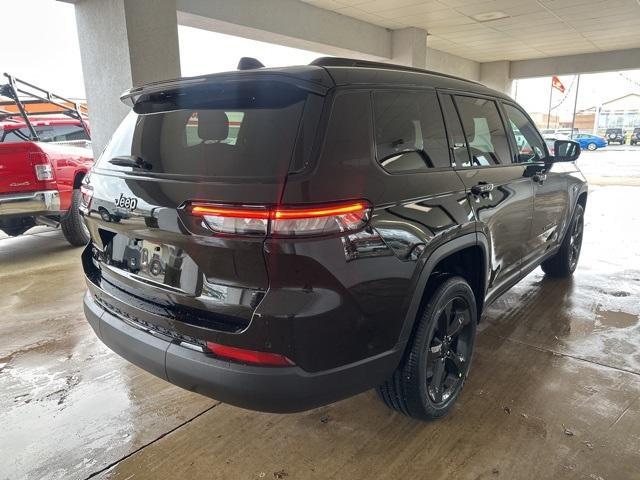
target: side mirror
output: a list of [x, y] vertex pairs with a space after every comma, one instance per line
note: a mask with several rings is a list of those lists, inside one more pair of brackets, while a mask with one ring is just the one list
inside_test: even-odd
[[571, 162], [577, 160], [580, 155], [581, 151], [579, 143], [575, 141], [569, 140], [556, 140], [554, 143], [554, 154], [552, 157], [552, 162]]

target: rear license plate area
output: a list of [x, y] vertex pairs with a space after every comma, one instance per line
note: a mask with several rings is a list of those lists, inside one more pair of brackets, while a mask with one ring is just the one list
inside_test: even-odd
[[193, 261], [182, 248], [172, 245], [148, 240], [131, 238], [118, 234], [112, 238], [105, 250], [108, 265], [117, 269], [125, 271], [135, 278], [160, 287], [169, 287], [191, 295], [197, 295], [199, 270]]

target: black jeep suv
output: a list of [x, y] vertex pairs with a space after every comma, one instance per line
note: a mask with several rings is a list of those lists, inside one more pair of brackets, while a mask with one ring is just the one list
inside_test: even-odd
[[83, 185], [83, 213], [92, 238], [82, 257], [89, 290], [84, 301], [87, 320], [104, 343], [129, 361], [174, 384], [240, 407], [273, 412], [302, 411], [376, 387], [385, 404], [415, 418], [432, 419], [446, 415], [459, 395], [470, 366], [477, 323], [485, 307], [539, 265], [551, 276], [568, 276], [575, 270], [580, 250], [588, 185], [575, 164], [580, 149], [576, 142], [557, 140], [553, 157], [528, 115], [509, 97], [474, 82], [405, 67], [335, 58], [318, 60], [307, 66], [255, 69], [156, 83], [128, 91], [122, 99], [133, 106]]
[[620, 145], [624, 144], [625, 140], [624, 134], [622, 128], [608, 128], [605, 133], [605, 137], [607, 141], [607, 144], [615, 143], [619, 143]]

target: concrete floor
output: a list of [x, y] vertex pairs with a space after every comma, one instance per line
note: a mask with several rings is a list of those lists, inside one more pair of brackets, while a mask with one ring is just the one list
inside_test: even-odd
[[[78, 258], [81, 250], [68, 247], [59, 232], [39, 229], [19, 238], [0, 240], [0, 479], [67, 479], [101, 478], [328, 479], [415, 478], [446, 479], [640, 479], [640, 211], [637, 207], [640, 190], [632, 177], [628, 186], [607, 186], [611, 181], [593, 182], [586, 216], [585, 243], [579, 268], [572, 280], [549, 280], [538, 269], [488, 309], [481, 324], [471, 375], [451, 416], [434, 423], [420, 423], [387, 410], [371, 391], [314, 411], [290, 415], [263, 414], [242, 410], [178, 389], [123, 361], [99, 342], [82, 317], [81, 298], [85, 288]], [[597, 151], [581, 158], [586, 170], [593, 169], [594, 179], [611, 177], [607, 164], [620, 161]], [[629, 156], [628, 168], [638, 168], [637, 153], [615, 153]]]

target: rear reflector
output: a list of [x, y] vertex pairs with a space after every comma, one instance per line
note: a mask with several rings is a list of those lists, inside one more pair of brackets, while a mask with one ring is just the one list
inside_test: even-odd
[[371, 211], [371, 206], [366, 200], [346, 203], [310, 206], [285, 206], [268, 208], [266, 207], [230, 206], [200, 203], [192, 203], [186, 208], [192, 215], [199, 216], [203, 218], [208, 228], [218, 233], [283, 236], [288, 237], [319, 235], [354, 231], [362, 228], [368, 221]]
[[267, 366], [291, 366], [295, 364], [286, 356], [274, 353], [249, 350], [240, 348], [223, 345], [208, 341], [206, 344], [208, 350], [216, 356], [222, 358], [243, 363]]

